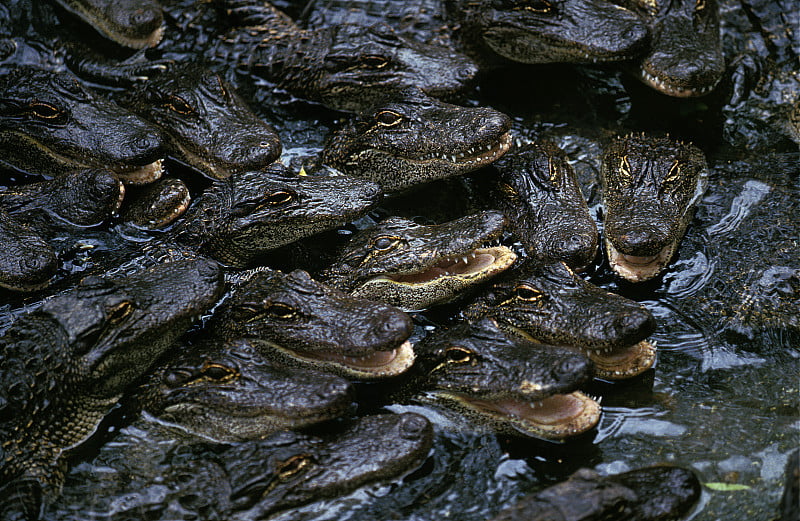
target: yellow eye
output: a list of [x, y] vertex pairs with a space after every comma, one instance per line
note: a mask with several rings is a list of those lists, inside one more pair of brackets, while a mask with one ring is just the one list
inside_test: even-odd
[[681, 175], [681, 166], [679, 161], [675, 160], [663, 182], [665, 184], [671, 184], [676, 183], [680, 179]]
[[535, 1], [528, 2], [524, 5], [513, 9], [518, 10], [524, 10], [537, 13], [547, 13], [551, 12], [553, 8], [551, 3], [546, 0], [533, 0]]
[[460, 346], [453, 346], [446, 349], [445, 354], [446, 358], [448, 362], [457, 364], [468, 363], [472, 362], [474, 358], [474, 353], [467, 349]]
[[557, 183], [559, 176], [558, 166], [554, 164], [552, 158], [548, 159], [549, 177], [550, 182], [555, 185]]
[[382, 252], [386, 252], [391, 250], [398, 246], [402, 240], [402, 238], [394, 236], [381, 236], [376, 238], [372, 240], [371, 248], [376, 251]]
[[291, 457], [285, 461], [280, 463], [277, 470], [277, 475], [280, 480], [287, 480], [300, 472], [308, 466], [312, 461], [312, 457], [307, 454], [299, 454]]
[[238, 372], [235, 370], [217, 363], [206, 361], [200, 371], [201, 375], [207, 379], [223, 382], [231, 380], [238, 376]]
[[38, 118], [50, 120], [55, 119], [62, 115], [62, 111], [53, 105], [43, 102], [35, 102], [30, 105], [31, 113]]
[[382, 110], [375, 115], [375, 118], [379, 125], [386, 127], [390, 127], [398, 124], [403, 121], [403, 116], [395, 112], [387, 110]]
[[177, 96], [170, 96], [170, 99], [167, 103], [167, 107], [171, 110], [177, 113], [182, 115], [186, 115], [190, 114], [194, 112], [193, 108], [184, 100]]
[[361, 55], [361, 62], [369, 68], [374, 69], [380, 69], [384, 67], [388, 64], [388, 59], [382, 56], [378, 55]]
[[618, 168], [619, 173], [626, 178], [631, 178], [630, 166], [628, 161], [627, 156], [622, 156]]
[[271, 315], [283, 319], [290, 319], [295, 317], [297, 313], [295, 309], [288, 305], [280, 303], [273, 303], [267, 308], [267, 312]]
[[124, 301], [117, 304], [110, 308], [106, 312], [106, 316], [109, 321], [113, 324], [117, 324], [123, 320], [132, 313], [134, 309], [134, 305], [129, 301]]
[[513, 199], [519, 199], [519, 194], [516, 189], [509, 184], [504, 182], [499, 182], [499, 188], [502, 193], [506, 196]]
[[295, 195], [294, 193], [287, 191], [277, 191], [268, 195], [265, 200], [268, 204], [272, 206], [276, 206], [286, 204], [290, 202], [294, 199]]
[[706, 7], [706, 0], [696, 0], [696, 4], [695, 11], [698, 12], [704, 10]]
[[534, 302], [540, 300], [544, 296], [542, 292], [530, 286], [524, 285], [520, 285], [515, 290], [516, 298], [523, 301], [530, 302]]

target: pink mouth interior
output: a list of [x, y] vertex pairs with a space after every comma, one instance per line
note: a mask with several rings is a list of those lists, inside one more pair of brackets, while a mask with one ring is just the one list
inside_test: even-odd
[[449, 276], [470, 274], [480, 272], [493, 264], [496, 260], [495, 256], [489, 253], [473, 253], [460, 257], [449, 257], [441, 260], [431, 267], [421, 272], [412, 274], [393, 276], [392, 279], [397, 282], [414, 283], [423, 283], [432, 281], [444, 276]]

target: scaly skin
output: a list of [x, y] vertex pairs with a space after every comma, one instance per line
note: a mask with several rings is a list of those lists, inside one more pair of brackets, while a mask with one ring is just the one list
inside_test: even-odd
[[161, 40], [163, 29], [162, 25], [163, 19], [161, 8], [156, 0], [54, 0], [69, 11], [73, 13], [106, 37], [121, 45], [137, 49], [147, 47], [153, 47]]
[[508, 335], [491, 319], [485, 318], [472, 324], [462, 324], [448, 330], [442, 330], [428, 337], [415, 347], [418, 357], [414, 379], [408, 387], [415, 393], [415, 400], [440, 404], [457, 411], [477, 423], [500, 433], [559, 441], [585, 432], [596, 426], [600, 417], [600, 405], [576, 389], [591, 378], [593, 370], [591, 362], [583, 355], [567, 349], [546, 346]]
[[16, 291], [32, 291], [45, 287], [58, 269], [60, 265], [53, 249], [27, 225], [14, 219], [4, 210], [0, 207], [0, 242], [3, 246], [0, 255], [0, 288]]
[[638, 133], [615, 139], [607, 148], [602, 159], [600, 174], [603, 193], [604, 219], [604, 242], [610, 265], [618, 275], [633, 282], [640, 282], [655, 277], [664, 269], [674, 254], [694, 213], [695, 208], [707, 186], [708, 169], [704, 154], [696, 146], [667, 138], [657, 138]]
[[150, 365], [192, 322], [198, 315], [208, 309], [221, 294], [223, 283], [218, 265], [212, 261], [203, 260], [158, 266], [121, 281], [87, 277], [82, 285], [70, 292], [52, 299], [36, 310], [17, 319], [0, 340], [0, 357], [3, 361], [0, 390], [3, 418], [0, 428], [0, 476], [3, 482], [18, 478], [40, 481], [50, 497], [60, 485], [63, 472], [62, 452], [84, 442], [118, 400], [124, 389], [145, 372]]
[[699, 499], [701, 488], [699, 480], [691, 470], [678, 467], [658, 466], [638, 469], [612, 476], [601, 476], [590, 469], [580, 469], [567, 480], [525, 497], [512, 506], [502, 511], [490, 521], [598, 521], [609, 519], [632, 521], [661, 521], [682, 519]]
[[147, 123], [115, 104], [92, 93], [80, 84], [75, 76], [67, 72], [56, 72], [28, 66], [19, 66], [0, 75], [0, 148], [3, 163], [13, 168], [48, 177], [62, 175], [79, 168], [99, 168], [113, 171], [123, 182], [137, 184], [150, 182], [161, 176], [162, 143], [158, 133]]
[[265, 168], [279, 158], [282, 147], [276, 131], [252, 112], [235, 92], [233, 87], [220, 76], [190, 62], [170, 68], [168, 73], [156, 75], [122, 98], [123, 105], [162, 130], [167, 139], [166, 149], [168, 153], [207, 176], [219, 179], [241, 172]]
[[135, 402], [153, 416], [194, 434], [219, 442], [231, 442], [260, 439], [279, 431], [299, 428], [335, 418], [346, 412], [353, 401], [354, 393], [349, 381], [326, 373], [276, 364], [261, 354], [255, 342], [248, 340], [236, 340], [228, 342], [210, 341], [184, 347], [167, 361], [162, 361], [135, 392]]
[[114, 174], [106, 170], [80, 170], [71, 172], [55, 179], [10, 187], [0, 192], [0, 206], [13, 215], [29, 216], [30, 214], [43, 211], [51, 213], [68, 222], [80, 226], [90, 226], [100, 224], [109, 218], [119, 208], [126, 189]]
[[510, 118], [490, 108], [481, 107], [469, 108], [443, 103], [427, 96], [417, 88], [411, 88], [374, 107], [349, 123], [329, 138], [321, 156], [322, 161], [350, 175], [378, 182], [387, 193], [400, 191], [427, 182], [466, 173], [487, 165], [503, 155], [511, 145]]
[[153, 229], [165, 227], [183, 215], [188, 208], [191, 200], [188, 188], [180, 179], [172, 178], [163, 178], [158, 181], [127, 197], [125, 202], [125, 206], [119, 214], [126, 221], [141, 228]]
[[655, 330], [655, 320], [649, 311], [637, 303], [599, 288], [581, 279], [563, 263], [553, 263], [533, 267], [504, 281], [493, 284], [463, 312], [468, 319], [473, 320], [486, 316], [494, 319], [505, 330], [537, 342], [581, 349], [595, 362], [595, 373], [597, 377], [614, 380], [628, 378], [638, 375], [652, 366], [655, 360], [655, 348], [645, 340]]
[[597, 227], [590, 214], [574, 171], [567, 161], [567, 155], [555, 144], [548, 141], [539, 141], [516, 149], [502, 158], [493, 165], [500, 176], [492, 176], [490, 183], [495, 187], [496, 196], [493, 200], [506, 215], [515, 217], [509, 221], [510, 227], [531, 257], [541, 262], [552, 262], [563, 261], [573, 269], [581, 270], [593, 261], [597, 253], [598, 239]]
[[390, 218], [355, 235], [331, 266], [321, 273], [324, 281], [357, 297], [379, 300], [406, 309], [422, 309], [454, 299], [464, 290], [497, 274], [511, 266], [517, 257], [508, 247], [501, 246], [482, 248], [483, 244], [498, 238], [507, 222], [500, 212], [487, 211], [438, 225], [423, 226], [402, 218]]
[[249, 338], [264, 356], [284, 364], [333, 372], [346, 377], [361, 380], [371, 380], [399, 375], [412, 366], [414, 353], [407, 339], [413, 332], [413, 324], [409, 316], [398, 309], [381, 303], [351, 297], [336, 289], [315, 281], [304, 271], [297, 270], [287, 274], [276, 271], [256, 272], [249, 280], [238, 285], [232, 295], [217, 309], [209, 327], [212, 334], [222, 338]]
[[635, 72], [641, 81], [664, 94], [677, 97], [689, 97], [706, 95], [716, 87], [725, 72], [725, 67], [719, 21], [719, 6], [717, 0], [672, 1], [666, 0], [624, 0], [623, 4], [642, 16], [650, 28], [652, 35], [651, 49], [637, 64]]

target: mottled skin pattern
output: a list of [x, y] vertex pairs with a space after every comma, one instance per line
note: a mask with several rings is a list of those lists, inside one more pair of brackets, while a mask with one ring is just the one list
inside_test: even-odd
[[447, 330], [441, 330], [425, 339], [415, 347], [418, 359], [414, 372], [415, 378], [407, 387], [415, 396], [415, 400], [443, 405], [459, 412], [478, 424], [504, 434], [529, 436], [553, 440], [560, 440], [588, 430], [595, 426], [600, 416], [600, 406], [584, 395], [572, 392], [590, 379], [593, 373], [592, 363], [583, 354], [564, 349], [541, 345], [505, 334], [492, 319], [484, 319], [471, 324], [464, 323]]
[[59, 4], [82, 19], [88, 24], [106, 37], [123, 46], [134, 48], [154, 47], [161, 39], [163, 17], [160, 6], [156, 0], [54, 0]]
[[49, 177], [65, 174], [78, 168], [99, 168], [111, 170], [125, 182], [134, 183], [150, 182], [161, 175], [160, 160], [163, 156], [160, 136], [152, 126], [115, 104], [92, 93], [80, 84], [75, 76], [67, 72], [57, 72], [21, 65], [0, 75], [0, 148], [3, 163], [13, 168]]
[[278, 431], [299, 428], [337, 417], [346, 412], [355, 396], [348, 381], [333, 375], [276, 364], [261, 354], [253, 342], [246, 340], [235, 340], [230, 342], [208, 341], [189, 346], [183, 346], [169, 360], [160, 362], [135, 392], [135, 402], [153, 416], [200, 436], [222, 442], [231, 442], [263, 438]]
[[109, 218], [119, 207], [125, 192], [124, 187], [113, 173], [106, 170], [76, 170], [54, 179], [22, 185], [16, 185], [0, 191], [0, 206], [13, 215], [25, 216], [43, 211], [53, 214], [70, 223], [80, 226], [88, 226], [100, 224]]
[[[640, 304], [592, 285], [579, 277], [563, 263], [551, 263], [529, 268], [492, 285], [477, 298], [463, 313], [472, 321], [484, 316], [492, 318], [508, 331], [546, 344], [575, 347], [585, 351], [596, 363], [597, 375], [606, 378], [624, 378], [640, 373], [652, 365], [655, 355], [651, 347], [641, 364], [635, 364], [630, 373], [615, 375], [620, 369], [603, 357], [607, 352], [637, 346], [655, 331], [655, 320], [652, 314]], [[630, 353], [635, 360], [645, 355], [639, 353]]]
[[707, 186], [708, 167], [703, 152], [695, 146], [666, 137], [654, 137], [643, 134], [631, 134], [614, 140], [607, 147], [603, 156], [600, 174], [603, 194], [605, 249], [612, 267], [617, 274], [633, 282], [647, 280], [659, 274], [672, 257], [694, 213], [695, 208]]
[[63, 474], [62, 452], [76, 446], [90, 436], [102, 419], [115, 404], [126, 387], [145, 372], [155, 358], [162, 354], [177, 336], [184, 332], [198, 315], [208, 309], [221, 294], [223, 287], [221, 272], [215, 262], [203, 260], [158, 266], [132, 277], [118, 281], [90, 278], [73, 291], [50, 300], [38, 309], [18, 319], [0, 340], [0, 357], [3, 361], [0, 386], [3, 421], [0, 425], [2, 466], [0, 474], [4, 482], [21, 477], [39, 480], [45, 487], [56, 486], [47, 493], [54, 496]]
[[191, 199], [189, 188], [178, 178], [163, 178], [127, 196], [124, 208], [119, 212], [122, 219], [138, 227], [152, 229], [164, 227], [170, 224], [183, 215], [189, 206]]
[[406, 309], [420, 309], [455, 298], [461, 291], [510, 267], [516, 257], [507, 247], [481, 248], [483, 244], [499, 237], [506, 223], [504, 216], [498, 212], [487, 211], [438, 225], [424, 226], [402, 218], [392, 217], [355, 235], [331, 266], [321, 274], [326, 282], [355, 296], [383, 301]]
[[643, 521], [664, 521], [680, 519], [689, 512], [699, 498], [701, 489], [699, 480], [691, 470], [678, 467], [657, 466], [638, 469], [612, 476], [602, 476], [589, 469], [580, 469], [567, 480], [525, 497], [512, 506], [502, 511], [490, 521], [599, 521], [610, 520]]
[[[361, 417], [348, 424], [335, 426], [323, 437], [288, 431], [276, 433], [264, 439], [225, 446], [205, 444], [189, 445], [172, 437], [150, 447], [150, 437], [143, 439], [139, 433], [126, 428], [116, 443], [125, 446], [127, 457], [120, 457], [119, 450], [103, 449], [93, 464], [117, 470], [95, 485], [96, 502], [93, 510], [106, 512], [114, 508], [114, 520], [138, 521], [146, 511], [148, 519], [165, 521], [189, 517], [211, 521], [242, 521], [246, 519], [266, 519], [279, 512], [313, 502], [348, 494], [360, 486], [396, 479], [418, 467], [427, 457], [433, 442], [433, 429], [427, 419], [417, 414], [405, 413]], [[69, 481], [80, 482], [87, 471], [77, 467]], [[83, 489], [65, 491], [70, 495], [87, 493]], [[127, 497], [125, 502], [113, 501], [120, 496]]]
[[640, 15], [650, 27], [652, 38], [649, 51], [637, 64], [635, 72], [643, 82], [664, 94], [679, 97], [701, 96], [709, 93], [720, 81], [725, 71], [725, 61], [723, 56], [719, 22], [719, 6], [717, 0], [625, 0], [620, 2]]
[[53, 249], [27, 225], [14, 219], [4, 209], [0, 208], [0, 244], [4, 245], [0, 253], [0, 287], [16, 291], [26, 291], [35, 290], [46, 286], [59, 267], [59, 263]]
[[410, 345], [406, 341], [413, 332], [413, 324], [409, 316], [397, 308], [369, 300], [354, 298], [336, 289], [313, 280], [305, 271], [297, 270], [287, 274], [276, 271], [256, 272], [249, 280], [238, 285], [231, 296], [220, 305], [209, 325], [213, 334], [222, 338], [250, 338], [266, 358], [294, 366], [316, 368], [352, 378], [371, 379], [399, 374], [409, 368], [414, 358]]
[[378, 182], [387, 193], [399, 191], [427, 182], [469, 172], [485, 166], [500, 157], [511, 146], [510, 119], [503, 114], [487, 107], [466, 108], [438, 101], [411, 87], [372, 108], [353, 120], [329, 138], [321, 155], [322, 161], [350, 175]]
[[647, 27], [635, 13], [604, 0], [541, 0], [526, 2], [511, 0], [486, 0], [477, 2], [469, 0], [446, 0], [449, 18], [460, 25], [454, 36], [470, 54], [485, 57], [499, 56], [507, 60], [526, 63], [556, 63], [561, 62], [584, 63], [627, 60], [644, 53], [650, 39]]
[[538, 141], [516, 149], [492, 165], [499, 175], [490, 177], [497, 196], [493, 200], [501, 211], [515, 218], [510, 220], [509, 226], [531, 257], [543, 262], [563, 261], [573, 269], [580, 270], [590, 264], [597, 254], [598, 234], [596, 225], [590, 214], [575, 173], [567, 160], [566, 153], [551, 141]]
[[275, 130], [251, 111], [235, 92], [233, 87], [220, 76], [192, 63], [173, 66], [168, 73], [156, 75], [123, 97], [122, 102], [126, 107], [162, 130], [167, 140], [165, 147], [169, 154], [212, 178], [224, 178], [236, 173], [264, 168], [278, 159], [281, 153], [281, 143]]

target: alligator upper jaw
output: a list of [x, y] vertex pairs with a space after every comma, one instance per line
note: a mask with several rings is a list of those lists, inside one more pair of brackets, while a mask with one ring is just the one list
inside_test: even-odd
[[665, 267], [673, 255], [677, 247], [677, 242], [672, 242], [663, 248], [658, 254], [651, 256], [640, 256], [626, 255], [616, 249], [610, 241], [606, 239], [605, 244], [610, 265], [615, 273], [629, 281], [634, 282], [640, 282], [648, 280], [659, 274]]
[[525, 401], [514, 398], [505, 398], [489, 400], [472, 397], [462, 393], [439, 392], [439, 394], [456, 401], [480, 415], [486, 415], [496, 422], [511, 424], [515, 430], [529, 436], [554, 441], [560, 441], [572, 436], [581, 434], [595, 427], [599, 422], [601, 411], [599, 403], [579, 391], [566, 394], [556, 394], [537, 401]]
[[658, 76], [649, 72], [643, 67], [639, 71], [639, 77], [641, 81], [659, 92], [675, 97], [695, 97], [704, 96], [710, 93], [718, 84], [721, 79], [721, 76], [715, 80], [712, 84], [697, 88], [690, 88], [671, 84], [669, 80]]
[[498, 140], [493, 143], [482, 145], [475, 145], [461, 152], [442, 153], [436, 152], [417, 158], [409, 158], [408, 161], [414, 163], [424, 163], [441, 162], [459, 167], [467, 167], [470, 169], [476, 169], [489, 164], [499, 158], [509, 150], [513, 142], [513, 139], [510, 132], [505, 132]]
[[402, 374], [412, 366], [415, 359], [415, 354], [411, 342], [407, 340], [391, 351], [375, 351], [370, 354], [362, 356], [348, 356], [340, 353], [317, 351], [302, 351], [271, 344], [282, 352], [293, 358], [298, 358], [316, 367], [330, 368], [345, 376], [362, 380], [373, 380], [393, 377]]

